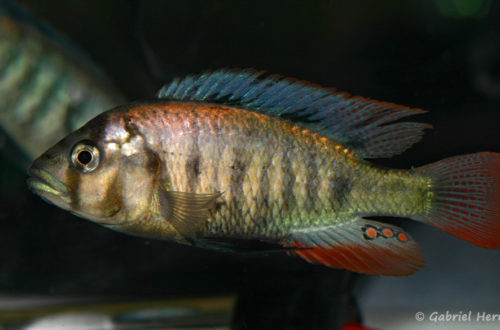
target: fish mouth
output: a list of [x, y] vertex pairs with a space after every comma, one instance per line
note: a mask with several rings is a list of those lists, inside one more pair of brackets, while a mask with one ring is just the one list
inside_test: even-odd
[[30, 189], [44, 199], [61, 207], [67, 206], [70, 202], [69, 192], [67, 187], [61, 181], [57, 179], [47, 171], [43, 169], [32, 166], [29, 170], [29, 177], [27, 183]]

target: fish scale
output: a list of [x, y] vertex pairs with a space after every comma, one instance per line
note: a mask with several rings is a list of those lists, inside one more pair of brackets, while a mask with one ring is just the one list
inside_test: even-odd
[[[143, 134], [159, 134], [167, 143], [158, 144], [153, 139], [152, 148], [159, 145], [168, 150], [155, 150], [162, 156], [169, 173], [169, 188], [175, 191], [188, 191], [192, 188], [185, 168], [194, 147], [198, 150], [200, 161], [200, 175], [193, 192], [221, 191], [230, 193], [223, 196], [225, 203], [208, 222], [206, 233], [214, 233], [223, 228], [224, 233], [240, 233], [262, 235], [285, 235], [285, 226], [305, 227], [330, 223], [332, 217], [340, 221], [359, 215], [375, 214], [380, 209], [389, 214], [399, 213], [404, 201], [396, 198], [396, 203], [381, 202], [378, 193], [372, 193], [366, 188], [375, 183], [394, 180], [404, 175], [409, 185], [416, 179], [403, 171], [397, 176], [383, 176], [384, 171], [375, 169], [363, 164], [349, 151], [308, 130], [290, 128], [280, 122], [273, 122], [256, 114], [240, 110], [216, 106], [190, 105], [192, 111], [186, 111], [186, 105], [171, 103], [156, 112], [157, 116], [170, 116], [169, 127], [150, 127], [159, 120], [152, 118], [146, 121], [136, 114], [134, 120]], [[239, 161], [244, 163], [244, 174], [227, 171], [234, 165], [235, 155], [240, 149], [246, 151]], [[335, 186], [340, 179], [355, 187], [347, 196], [335, 196], [343, 191]], [[286, 183], [279, 186], [279, 191], [270, 189], [268, 185], [270, 177]], [[238, 124], [227, 126], [232, 117], [237, 118]], [[364, 181], [356, 182], [356, 170]], [[192, 137], [194, 127], [197, 135], [196, 142]], [[289, 133], [284, 136], [282, 130], [289, 128]], [[274, 219], [267, 225], [263, 225], [268, 219]], [[324, 174], [319, 182], [318, 172]], [[262, 124], [267, 130], [262, 133]], [[238, 175], [243, 178], [235, 180]], [[370, 185], [366, 182], [369, 177]]]
[[423, 256], [417, 243], [401, 227], [365, 218], [371, 216], [408, 217], [434, 226], [483, 247], [500, 248], [500, 234], [500, 154], [486, 152], [450, 158], [419, 168], [408, 170], [380, 168], [368, 162], [367, 158], [388, 157], [402, 152], [420, 139], [428, 124], [395, 121], [424, 111], [320, 88], [307, 83], [276, 76], [265, 76], [252, 70], [242, 71], [219, 70], [215, 72], [179, 79], [161, 89], [158, 100], [137, 103], [117, 108], [99, 116], [49, 150], [33, 164], [29, 183], [36, 192], [60, 206], [116, 230], [143, 237], [167, 239], [202, 247], [238, 250], [257, 241], [299, 256], [308, 261], [374, 275], [409, 275], [423, 266]]

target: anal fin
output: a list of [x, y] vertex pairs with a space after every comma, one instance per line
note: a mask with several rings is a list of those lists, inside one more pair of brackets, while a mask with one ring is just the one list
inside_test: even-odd
[[424, 265], [424, 259], [419, 246], [408, 234], [398, 227], [360, 218], [356, 218], [350, 221], [332, 226], [312, 229], [297, 230], [293, 232], [291, 241], [286, 243], [287, 246], [297, 248], [292, 252], [310, 262], [322, 264], [334, 268], [342, 268], [356, 272], [374, 275], [383, 275], [400, 276], [412, 274]]
[[162, 188], [159, 192], [159, 197], [162, 215], [182, 236], [188, 240], [193, 240], [209, 216], [209, 210], [214, 204], [216, 200], [223, 193], [211, 193], [201, 194], [186, 192], [172, 191], [168, 191]]

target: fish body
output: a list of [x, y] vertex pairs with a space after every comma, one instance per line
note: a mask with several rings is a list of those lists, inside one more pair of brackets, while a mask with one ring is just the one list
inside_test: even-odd
[[160, 91], [158, 100], [134, 103], [103, 113], [50, 149], [33, 163], [29, 184], [33, 190], [49, 201], [78, 215], [119, 231], [145, 237], [176, 240], [183, 243], [213, 248], [228, 247], [228, 240], [254, 240], [274, 243], [309, 261], [370, 274], [403, 275], [412, 273], [424, 264], [420, 249], [410, 235], [400, 228], [365, 218], [377, 215], [407, 217], [430, 224], [484, 247], [499, 248], [498, 201], [500, 154], [482, 153], [452, 158], [413, 170], [383, 169], [368, 163], [367, 158], [386, 157], [402, 152], [418, 140], [429, 125], [421, 123], [392, 122], [424, 111], [347, 95], [278, 76], [262, 77], [257, 71], [221, 71], [174, 81]]
[[115, 137], [117, 131], [126, 138], [143, 137], [147, 142], [147, 148], [157, 155], [162, 165], [161, 180], [169, 191], [177, 191], [199, 194], [223, 192], [217, 200], [220, 205], [212, 210], [201, 232], [202, 235], [226, 235], [257, 238], [280, 239], [287, 235], [291, 228], [303, 229], [313, 226], [324, 226], [362, 216], [383, 214], [401, 216], [417, 214], [424, 209], [430, 180], [407, 171], [377, 169], [343, 146], [314, 132], [265, 115], [237, 108], [218, 105], [180, 102], [161, 102], [139, 104], [128, 110], [114, 110], [105, 121], [120, 123], [103, 136]]
[[22, 148], [29, 158], [33, 159], [68, 134], [104, 110], [122, 103], [124, 98], [112, 85], [102, 72], [82, 52], [44, 25], [31, 22], [27, 13], [13, 4], [0, 8], [0, 97], [2, 101], [0, 107], [0, 126]]

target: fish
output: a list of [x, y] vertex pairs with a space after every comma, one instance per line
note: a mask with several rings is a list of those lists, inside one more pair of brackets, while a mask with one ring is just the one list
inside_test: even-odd
[[420, 247], [408, 232], [398, 226], [369, 218], [376, 216], [409, 218], [440, 229], [481, 247], [495, 249], [500, 247], [500, 153], [482, 152], [448, 158], [431, 164], [409, 169], [390, 169], [373, 164], [369, 159], [388, 158], [403, 152], [421, 139], [430, 124], [401, 120], [406, 117], [426, 113], [420, 109], [365, 98], [298, 80], [251, 69], [245, 70], [220, 69], [177, 79], [161, 88], [156, 99], [133, 102], [102, 113], [65, 138], [34, 161], [29, 171], [28, 186], [41, 198], [78, 216], [123, 233], [148, 238], [169, 240], [198, 247], [229, 251], [258, 249], [259, 242], [265, 243], [267, 249], [283, 251], [309, 262], [365, 274], [397, 276], [410, 275], [425, 265]]
[[26, 168], [33, 160], [58, 141], [81, 126], [104, 110], [125, 102], [125, 98], [104, 73], [82, 50], [45, 24], [37, 21], [26, 9], [10, 1], [2, 1], [0, 5], [0, 100], [0, 127], [19, 147], [23, 154], [21, 160], [28, 159]]

